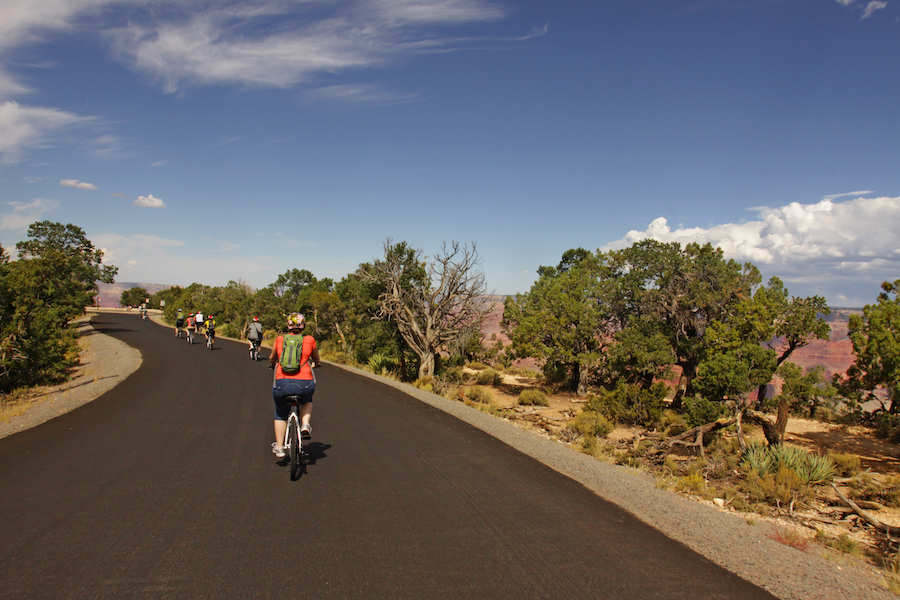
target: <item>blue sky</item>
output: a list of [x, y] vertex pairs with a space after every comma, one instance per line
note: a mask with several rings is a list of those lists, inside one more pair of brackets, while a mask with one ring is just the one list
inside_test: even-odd
[[263, 288], [288, 269], [301, 268], [337, 280], [380, 255], [385, 239], [403, 240], [431, 255], [446, 241], [476, 243], [490, 290], [502, 294], [528, 291], [540, 265], [555, 265], [567, 248], [611, 249], [643, 239], [713, 242], [733, 257], [783, 279], [794, 296], [822, 295], [834, 306], [858, 306], [875, 301], [881, 281], [900, 279], [900, 0], [568, 0], [564, 2], [469, 0], [0, 0], [0, 245], [11, 250], [36, 219], [77, 224], [119, 269], [118, 281], [221, 285], [235, 279]]

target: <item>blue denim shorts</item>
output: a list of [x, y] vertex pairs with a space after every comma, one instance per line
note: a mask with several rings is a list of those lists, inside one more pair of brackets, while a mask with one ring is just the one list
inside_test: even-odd
[[284, 379], [277, 379], [273, 388], [273, 399], [275, 403], [275, 420], [286, 421], [290, 413], [290, 404], [285, 400], [285, 396], [298, 395], [300, 404], [311, 403], [315, 389], [315, 380]]

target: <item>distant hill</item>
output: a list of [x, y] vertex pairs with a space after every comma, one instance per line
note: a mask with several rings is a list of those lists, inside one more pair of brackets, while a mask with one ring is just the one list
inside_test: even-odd
[[112, 284], [99, 283], [99, 293], [97, 299], [100, 307], [112, 308], [119, 307], [119, 300], [123, 292], [132, 288], [137, 287], [144, 288], [150, 295], [172, 287], [171, 285], [149, 283], [127, 282], [117, 282]]

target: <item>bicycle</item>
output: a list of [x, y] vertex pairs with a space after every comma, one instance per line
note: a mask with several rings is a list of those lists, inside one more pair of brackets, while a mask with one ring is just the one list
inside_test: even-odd
[[298, 480], [301, 467], [305, 467], [306, 452], [302, 445], [302, 440], [300, 430], [299, 399], [299, 395], [289, 395], [284, 398], [291, 406], [291, 411], [287, 423], [287, 427], [285, 439], [285, 446], [289, 459], [291, 481]]
[[188, 328], [186, 337], [188, 344], [193, 345], [194, 330], [193, 328]]
[[208, 349], [213, 350], [214, 346], [214, 333], [208, 330], [206, 336], [207, 340], [206, 344]]
[[259, 361], [260, 357], [260, 340], [251, 340], [252, 346], [249, 352], [251, 360]]

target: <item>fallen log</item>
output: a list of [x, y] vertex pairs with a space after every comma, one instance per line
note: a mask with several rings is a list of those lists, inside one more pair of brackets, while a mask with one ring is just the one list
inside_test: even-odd
[[882, 523], [877, 519], [868, 513], [847, 497], [832, 483], [831, 486], [841, 500], [847, 504], [857, 515], [872, 526], [892, 537], [900, 536], [900, 528]]
[[[693, 428], [678, 435], [661, 440], [654, 445], [654, 449], [664, 446], [670, 448], [675, 445], [682, 445], [686, 447], [699, 447], [701, 456], [705, 457], [705, 450], [703, 444], [703, 436], [714, 431], [730, 426], [736, 422], [736, 417], [729, 419], [721, 419]], [[693, 441], [686, 441], [693, 437]]]

